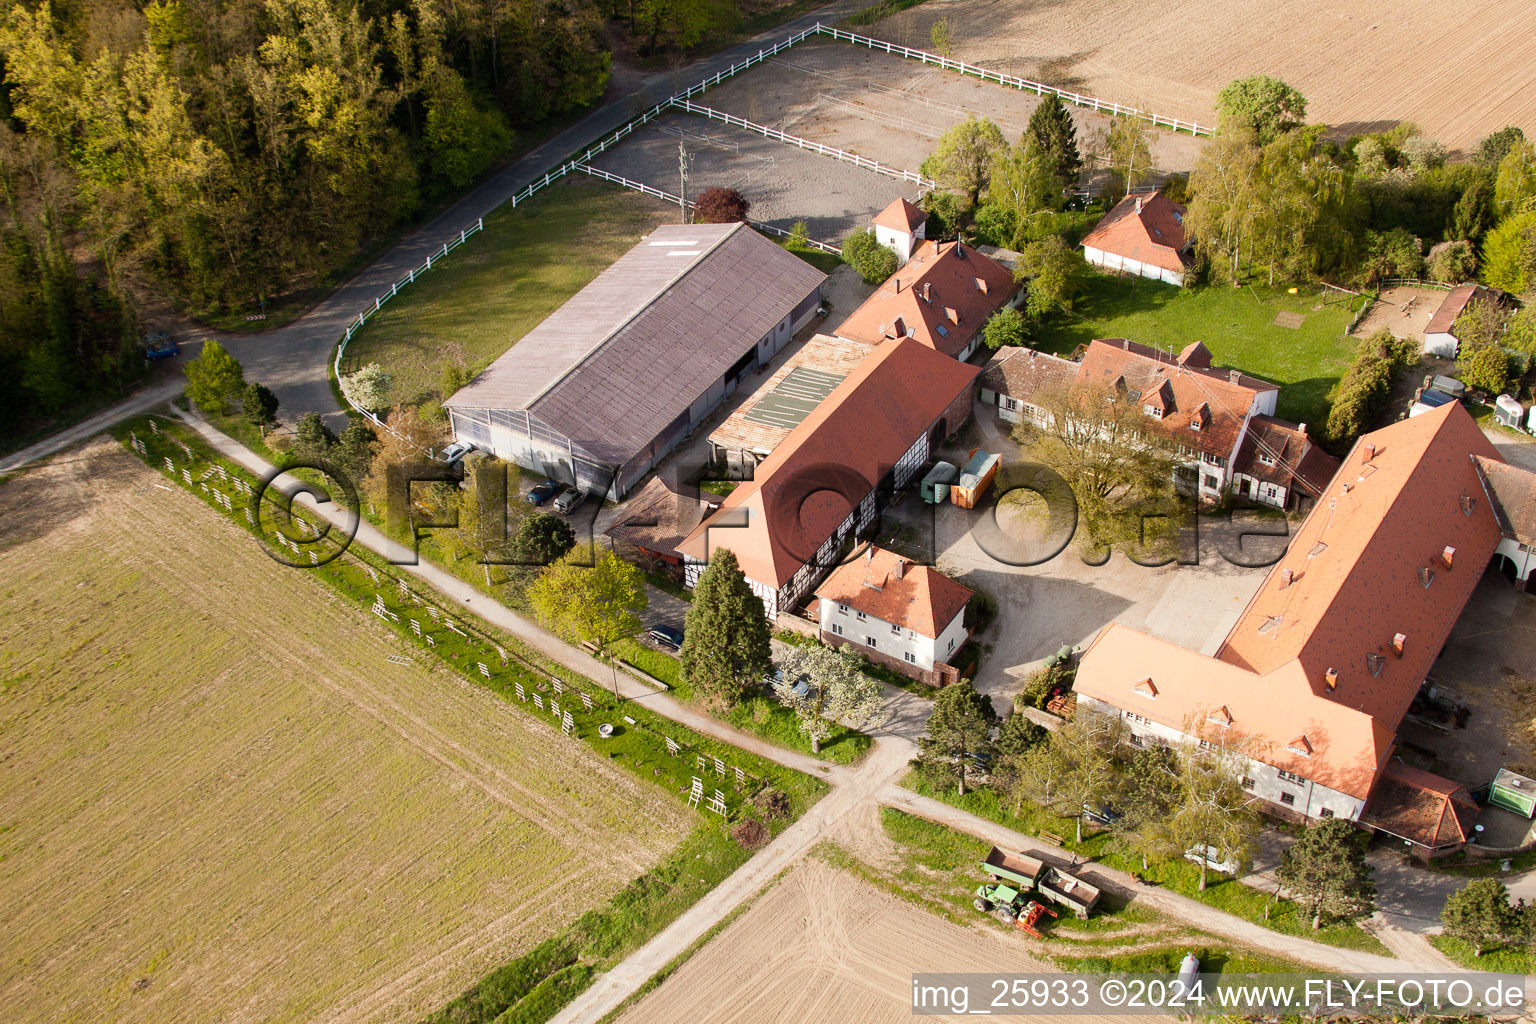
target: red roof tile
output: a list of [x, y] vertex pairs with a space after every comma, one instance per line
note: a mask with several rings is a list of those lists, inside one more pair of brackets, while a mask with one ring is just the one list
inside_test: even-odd
[[1504, 535], [1526, 545], [1536, 545], [1536, 474], [1518, 467], [1479, 456], [1476, 460], [1477, 469], [1487, 495], [1493, 506]]
[[888, 623], [896, 624], [935, 640], [964, 608], [974, 592], [929, 566], [911, 564], [895, 553], [871, 545], [835, 570], [816, 590], [816, 597], [842, 604]]
[[1361, 816], [1361, 822], [1430, 849], [1465, 843], [1471, 838], [1474, 824], [1481, 811], [1464, 786], [1407, 765], [1393, 758], [1384, 769]]
[[[1284, 487], [1287, 491], [1298, 490], [1315, 498], [1320, 495], [1339, 468], [1340, 461], [1311, 442], [1303, 427], [1260, 414], [1250, 420], [1248, 431], [1234, 464], [1234, 471]], [[1265, 464], [1260, 457], [1268, 457], [1272, 464]]]
[[736, 488], [718, 511], [696, 529], [677, 548], [688, 556], [704, 562], [715, 548], [731, 548], [747, 576], [765, 585], [783, 586], [845, 519], [852, 506], [877, 485], [919, 437], [936, 423], [952, 402], [971, 388], [979, 370], [908, 339], [879, 346], [756, 468], [755, 479]]
[[1182, 272], [1185, 268], [1181, 252], [1188, 242], [1182, 223], [1185, 209], [1159, 192], [1151, 194], [1127, 196], [1104, 216], [1089, 235], [1083, 239], [1082, 245], [1171, 271]]
[[983, 369], [977, 385], [993, 392], [1038, 405], [1055, 395], [1063, 395], [1070, 390], [1079, 368], [1076, 363], [1056, 356], [1025, 348], [1006, 346], [997, 350]]
[[926, 223], [927, 214], [922, 209], [904, 198], [897, 198], [872, 219], [875, 225], [911, 234]]
[[953, 242], [940, 243], [927, 240], [917, 249], [916, 253], [837, 329], [838, 336], [875, 345], [905, 336], [952, 357], [962, 352], [992, 314], [1006, 304], [1015, 288], [1011, 272], [972, 247]]

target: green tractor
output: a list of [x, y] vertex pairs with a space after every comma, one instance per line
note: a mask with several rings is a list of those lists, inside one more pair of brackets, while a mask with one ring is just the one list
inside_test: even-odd
[[1030, 901], [1027, 895], [1017, 888], [1001, 882], [980, 885], [975, 891], [974, 908], [983, 913], [989, 913], [1004, 925], [1013, 925], [1024, 911]]

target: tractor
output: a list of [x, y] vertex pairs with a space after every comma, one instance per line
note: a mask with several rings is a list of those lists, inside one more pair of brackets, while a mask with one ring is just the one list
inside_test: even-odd
[[976, 909], [983, 913], [989, 913], [1004, 925], [1013, 925], [1031, 901], [1017, 888], [1000, 882], [980, 885], [975, 891], [976, 899], [972, 902]]

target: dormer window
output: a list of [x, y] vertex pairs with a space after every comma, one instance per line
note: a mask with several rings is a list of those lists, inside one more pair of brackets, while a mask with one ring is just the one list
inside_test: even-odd
[[1161, 419], [1163, 414], [1161, 407], [1150, 405], [1144, 405], [1144, 413], [1150, 417]]
[[1132, 688], [1133, 692], [1139, 695], [1147, 698], [1154, 699], [1158, 696], [1158, 691], [1150, 677], [1148, 677], [1137, 683]]
[[1306, 757], [1311, 757], [1314, 748], [1307, 737], [1303, 734], [1291, 740], [1287, 747], [1290, 752]]
[[1475, 509], [1476, 505], [1476, 497], [1464, 494], [1460, 498], [1461, 508], [1465, 516], [1470, 517]]
[[1442, 549], [1440, 560], [1443, 566], [1448, 570], [1453, 567], [1455, 552], [1455, 548], [1451, 546], [1447, 546]]
[[1331, 692], [1337, 688], [1339, 678], [1339, 674], [1336, 668], [1330, 667], [1325, 672], [1324, 680], [1326, 688]]
[[1402, 633], [1396, 633], [1393, 637], [1391, 646], [1394, 654], [1400, 658], [1404, 655], [1407, 636]]
[[1189, 424], [1189, 429], [1193, 431], [1200, 431], [1202, 428], [1200, 420], [1197, 418], [1192, 418]]
[[1429, 588], [1434, 578], [1434, 572], [1430, 567], [1422, 566], [1418, 568], [1417, 573], [1420, 583], [1425, 589]]
[[1261, 623], [1258, 628], [1258, 632], [1261, 634], [1271, 633], [1275, 631], [1281, 622], [1281, 616], [1267, 616]]
[[1258, 456], [1259, 463], [1266, 466], [1274, 466], [1276, 462], [1275, 458], [1270, 454], [1261, 452]]
[[1373, 653], [1366, 654], [1367, 667], [1370, 673], [1373, 677], [1379, 677], [1383, 671], [1386, 661], [1385, 657], [1379, 653]]

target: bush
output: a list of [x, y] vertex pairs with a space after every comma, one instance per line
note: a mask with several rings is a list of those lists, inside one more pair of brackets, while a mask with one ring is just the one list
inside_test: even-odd
[[1494, 395], [1501, 394], [1509, 384], [1511, 367], [1509, 356], [1500, 346], [1488, 345], [1474, 350], [1468, 355], [1458, 361], [1457, 366], [1460, 377], [1468, 387]]
[[776, 788], [768, 787], [754, 795], [751, 802], [768, 820], [775, 820], [786, 817], [791, 813], [791, 805], [788, 796]]
[[765, 825], [758, 821], [751, 819], [746, 819], [736, 824], [731, 830], [731, 837], [743, 848], [749, 850], [755, 850], [765, 845], [770, 837], [769, 832]]
[[965, 222], [969, 209], [963, 196], [950, 192], [932, 191], [923, 200], [923, 206], [928, 214], [925, 234], [928, 239], [946, 241], [957, 238], [961, 227]]
[[750, 204], [737, 190], [721, 187], [715, 187], [704, 190], [696, 199], [695, 220], [700, 223], [731, 223], [746, 221]]
[[1004, 307], [992, 315], [983, 327], [983, 342], [989, 349], [996, 350], [1005, 346], [1022, 346], [1026, 339], [1026, 329], [1023, 316], [1016, 308]]
[[868, 283], [881, 283], [895, 273], [898, 267], [898, 261], [896, 253], [877, 242], [873, 228], [850, 235], [843, 243], [842, 252], [843, 259]]
[[1484, 241], [1483, 250], [1484, 263], [1483, 272], [1484, 281], [1491, 286], [1515, 294], [1522, 294], [1530, 288], [1536, 269], [1536, 210], [1508, 218], [1487, 234]]
[[1477, 261], [1472, 244], [1465, 240], [1438, 243], [1431, 249], [1426, 265], [1426, 272], [1432, 280], [1453, 284], [1460, 284], [1470, 279], [1476, 273]]

